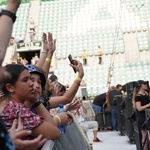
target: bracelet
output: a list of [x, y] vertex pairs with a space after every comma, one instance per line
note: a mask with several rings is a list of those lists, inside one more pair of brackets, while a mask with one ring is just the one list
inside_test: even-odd
[[59, 126], [61, 124], [61, 120], [59, 116], [57, 115], [53, 116], [56, 117], [58, 119], [59, 123]]
[[49, 63], [51, 62], [51, 59], [50, 58], [46, 58], [45, 61]]
[[35, 102], [32, 106], [33, 109], [38, 107], [41, 103], [42, 102], [38, 100], [38, 101]]
[[17, 18], [15, 14], [10, 11], [2, 9], [1, 13], [0, 11], [0, 16], [4, 15], [8, 16], [12, 19], [13, 23], [15, 22], [16, 18]]
[[79, 86], [80, 86], [80, 82], [76, 80], [74, 82]]
[[79, 77], [77, 77], [76, 80], [80, 82], [81, 82], [82, 79]]

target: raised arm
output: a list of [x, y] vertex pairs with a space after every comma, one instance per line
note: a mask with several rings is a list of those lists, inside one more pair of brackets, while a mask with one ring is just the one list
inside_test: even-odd
[[49, 33], [48, 31], [48, 40], [46, 37], [44, 44], [44, 50], [45, 48], [48, 52], [43, 65], [42, 68], [42, 70], [45, 72], [46, 76], [47, 79], [48, 75], [51, 64], [53, 54], [56, 48], [56, 39], [53, 40], [53, 38], [52, 33]]
[[53, 53], [55, 50], [56, 44], [56, 40], [53, 40], [52, 33], [48, 32], [48, 35], [45, 34], [47, 33], [43, 33], [42, 42], [43, 40], [43, 50], [40, 56], [40, 58], [37, 64], [37, 66], [43, 70], [45, 73], [47, 78], [49, 71], [49, 69], [50, 67], [53, 54]]
[[7, 0], [7, 5], [5, 10], [1, 12], [0, 19], [0, 65], [1, 65], [4, 58], [7, 47], [11, 36], [13, 24], [13, 20], [10, 16], [6, 15], [6, 10], [8, 15], [8, 13], [15, 17], [16, 12], [20, 4], [20, 0]]
[[80, 83], [84, 75], [84, 72], [83, 67], [81, 63], [82, 62], [80, 62], [76, 60], [74, 60], [76, 63], [76, 65], [70, 64], [71, 67], [75, 68], [78, 73], [78, 76], [77, 77], [68, 91], [62, 96], [51, 97], [49, 101], [49, 102], [51, 106], [52, 107], [54, 108], [59, 106], [59, 104], [65, 104], [70, 103], [76, 94], [80, 85]]
[[44, 44], [47, 40], [47, 36], [46, 33], [43, 33], [42, 38], [43, 50], [40, 55], [40, 57], [37, 64], [35, 65], [38, 66], [39, 68], [43, 68], [42, 67], [45, 61], [46, 57], [48, 53], [48, 50], [44, 48]]

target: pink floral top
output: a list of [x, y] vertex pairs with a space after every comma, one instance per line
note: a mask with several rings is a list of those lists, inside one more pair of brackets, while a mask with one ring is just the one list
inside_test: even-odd
[[17, 117], [17, 111], [20, 111], [21, 119], [24, 131], [25, 130], [31, 130], [36, 127], [43, 123], [44, 120], [43, 117], [33, 113], [29, 108], [24, 105], [25, 104], [9, 101], [11, 102], [8, 102], [6, 106], [5, 106], [3, 111], [0, 115], [0, 116], [3, 121], [5, 126], [6, 126], [6, 127], [8, 131], [11, 127], [13, 123], [14, 119], [18, 118]]

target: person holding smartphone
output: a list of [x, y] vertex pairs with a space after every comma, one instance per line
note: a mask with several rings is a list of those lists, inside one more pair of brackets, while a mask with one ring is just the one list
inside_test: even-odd
[[[59, 104], [66, 104], [70, 103], [76, 94], [80, 86], [80, 84], [84, 75], [84, 71], [82, 63], [80, 61], [73, 59], [72, 60], [73, 64], [71, 63], [70, 62], [70, 66], [76, 70], [77, 74], [77, 76], [67, 92], [64, 95], [60, 96], [47, 96], [47, 93], [44, 95], [41, 96], [45, 98], [44, 99], [51, 108], [54, 108], [59, 106]], [[43, 46], [44, 50], [42, 52], [39, 60], [36, 66], [40, 68], [44, 71], [46, 79], [47, 79], [49, 71], [51, 65], [52, 59], [56, 46], [56, 39], [53, 39], [52, 33], [47, 33], [49, 34], [43, 33]], [[49, 87], [51, 90], [51, 85], [47, 82], [45, 89], [47, 89], [49, 92]]]
[[[71, 64], [78, 65], [76, 63], [73, 59], [71, 54], [69, 54], [68, 58]], [[74, 67], [73, 69], [76, 74], [76, 71]]]

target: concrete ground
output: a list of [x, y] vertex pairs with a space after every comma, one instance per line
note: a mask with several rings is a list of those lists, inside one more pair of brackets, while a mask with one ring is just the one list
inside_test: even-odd
[[101, 132], [103, 131], [98, 132], [98, 138], [103, 141], [103, 143], [99, 142], [95, 143], [93, 143], [93, 133], [92, 130], [89, 130], [87, 134], [88, 136], [88, 138], [91, 144], [92, 142], [93, 144], [93, 150], [136, 150], [136, 146], [135, 144], [131, 144], [127, 136], [125, 134], [124, 136], [120, 135], [120, 132], [116, 131]]

